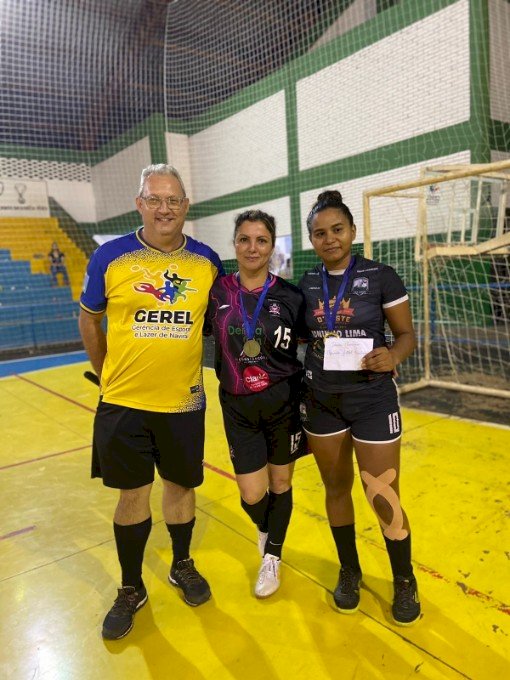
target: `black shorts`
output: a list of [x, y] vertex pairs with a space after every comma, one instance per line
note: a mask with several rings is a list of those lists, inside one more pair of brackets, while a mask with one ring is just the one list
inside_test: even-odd
[[203, 482], [204, 430], [205, 410], [179, 413], [163, 413], [147, 411], [101, 402], [95, 415], [92, 462], [92, 477], [102, 477], [105, 486], [121, 489], [134, 489], [154, 482], [155, 465], [162, 478], [186, 488], [195, 488]]
[[353, 439], [368, 443], [388, 443], [399, 439], [402, 433], [400, 410], [396, 385], [390, 376], [385, 376], [361, 389], [343, 393], [329, 393], [306, 387], [301, 411], [303, 426], [307, 433], [316, 436], [328, 436], [341, 433], [350, 429]]
[[257, 471], [268, 464], [281, 465], [289, 464], [307, 453], [306, 439], [301, 426], [299, 413], [300, 395], [300, 382], [293, 379], [277, 383], [263, 391], [249, 395], [233, 395], [220, 388], [219, 397], [222, 409], [225, 431], [230, 450], [230, 454], [236, 474], [244, 474]]

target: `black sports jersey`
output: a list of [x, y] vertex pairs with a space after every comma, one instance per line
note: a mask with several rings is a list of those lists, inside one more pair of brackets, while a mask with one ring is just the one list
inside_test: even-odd
[[[408, 300], [407, 292], [401, 279], [392, 267], [356, 255], [353, 268], [349, 275], [349, 281], [337, 312], [334, 329], [337, 336], [347, 338], [373, 338], [373, 349], [385, 345], [385, 318], [383, 310]], [[324, 337], [328, 334], [324, 312], [323, 273], [324, 269], [321, 263], [314, 268], [306, 272], [298, 284], [305, 296], [306, 304], [306, 320], [308, 345], [305, 361], [305, 382], [316, 389], [327, 392], [343, 392], [361, 388], [370, 381], [387, 375], [366, 370], [362, 371], [339, 371], [323, 369], [324, 347]], [[332, 308], [344, 274], [333, 275], [326, 272], [330, 299], [328, 304]]]
[[248, 317], [252, 320], [261, 289], [249, 291], [241, 287], [236, 274], [231, 274], [216, 280], [211, 289], [207, 318], [215, 337], [215, 368], [217, 376], [224, 390], [232, 394], [251, 394], [258, 392], [299, 372], [303, 367], [296, 357], [299, 333], [303, 331], [304, 305], [303, 295], [298, 288], [277, 276], [271, 275], [271, 281], [257, 321], [254, 338], [260, 345], [260, 354], [255, 357], [246, 356], [243, 350], [246, 337], [243, 327], [243, 318], [240, 303], [241, 293]]

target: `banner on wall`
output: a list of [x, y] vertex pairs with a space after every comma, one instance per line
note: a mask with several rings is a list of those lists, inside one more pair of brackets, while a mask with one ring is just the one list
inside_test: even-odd
[[46, 182], [39, 180], [30, 180], [0, 179], [0, 217], [49, 217], [50, 215]]

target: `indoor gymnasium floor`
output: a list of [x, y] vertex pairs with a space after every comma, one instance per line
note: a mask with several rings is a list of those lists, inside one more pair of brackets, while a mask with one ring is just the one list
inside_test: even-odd
[[214, 373], [205, 369], [209, 403], [207, 419], [206, 481], [197, 494], [197, 520], [192, 555], [212, 586], [213, 600], [198, 608], [188, 607], [167, 580], [171, 549], [159, 506], [161, 487], [156, 482], [153, 497], [153, 531], [147, 545], [144, 575], [150, 602], [137, 614], [133, 631], [123, 640], [105, 643], [100, 636], [101, 621], [116, 595], [118, 569], [111, 523], [117, 493], [89, 479], [90, 438], [97, 389], [81, 376], [88, 364], [79, 363], [0, 378], [2, 409], [0, 468], [0, 565], [0, 677], [10, 680], [116, 678], [198, 680], [401, 678], [509, 678], [510, 658], [508, 453], [510, 449], [510, 429], [421, 411], [404, 410], [402, 497], [413, 526], [414, 563], [419, 582], [424, 617], [412, 628], [394, 626], [389, 609], [392, 592], [389, 565], [372, 512], [356, 484], [357, 527], [364, 578], [361, 609], [348, 617], [333, 610], [331, 593], [337, 579], [337, 562], [325, 515], [322, 485], [311, 455], [297, 463], [294, 481], [295, 506], [284, 553], [283, 582], [277, 595], [260, 602], [251, 593], [259, 565], [255, 531], [241, 510], [223, 434]]

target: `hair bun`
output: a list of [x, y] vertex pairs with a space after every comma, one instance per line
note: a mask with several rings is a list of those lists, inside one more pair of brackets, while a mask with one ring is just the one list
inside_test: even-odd
[[337, 190], [326, 190], [320, 193], [317, 198], [317, 203], [324, 201], [332, 201], [340, 203], [343, 203], [342, 194]]

